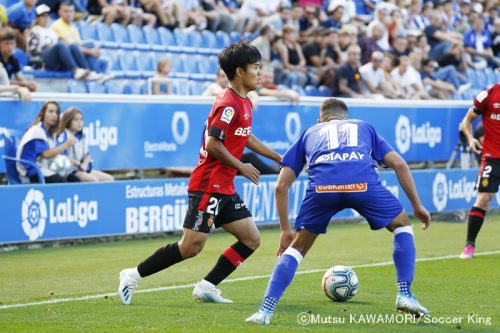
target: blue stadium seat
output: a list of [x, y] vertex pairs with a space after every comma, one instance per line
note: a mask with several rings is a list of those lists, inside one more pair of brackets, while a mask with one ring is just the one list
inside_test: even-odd
[[151, 46], [147, 43], [142, 29], [134, 25], [130, 24], [129, 24], [126, 29], [127, 29], [130, 40], [131, 43], [135, 44], [136, 49], [141, 50], [151, 50]]
[[198, 96], [200, 96], [203, 92], [205, 89], [204, 83], [200, 81], [192, 81], [192, 80], [188, 82], [188, 85], [189, 95]]
[[96, 26], [96, 34], [97, 38], [99, 41], [101, 46], [105, 48], [109, 48], [114, 49], [118, 48], [118, 43], [116, 43], [111, 27], [103, 22], [99, 22]]
[[318, 87], [319, 96], [326, 97], [331, 97], [333, 94], [332, 89], [324, 85], [322, 85]]
[[104, 85], [106, 89], [106, 93], [109, 94], [123, 94], [124, 88], [124, 87], [123, 83], [114, 80], [110, 80], [105, 82]]
[[292, 88], [294, 90], [300, 95], [298, 96], [307, 96], [307, 94], [303, 87], [302, 87], [298, 85], [293, 85]]
[[139, 71], [154, 71], [156, 68], [156, 57], [154, 53], [144, 53], [140, 52], [142, 53], [136, 53], [136, 59], [137, 67]]
[[117, 60], [121, 69], [123, 72], [123, 77], [131, 79], [139, 79], [141, 76], [141, 72], [138, 71], [137, 62], [137, 57], [135, 53], [131, 52], [119, 52], [117, 56]]
[[131, 43], [130, 37], [128, 32], [126, 28], [119, 24], [115, 23], [114, 22], [111, 26], [111, 30], [112, 30], [115, 41], [118, 43], [120, 48], [130, 50], [135, 48], [135, 45]]
[[216, 74], [216, 73], [218, 69], [218, 60], [216, 56], [211, 56], [206, 59], [204, 57], [203, 61], [199, 61], [199, 69], [200, 73], [205, 74]]
[[191, 56], [181, 55], [180, 57], [183, 63], [183, 71], [187, 73], [193, 74], [196, 73], [200, 73], [198, 63], [201, 62], [201, 61], [198, 56]]
[[204, 47], [213, 49], [217, 48], [217, 41], [216, 37], [214, 33], [208, 30], [203, 30], [205, 31], [202, 31], [201, 35], [203, 39], [203, 43]]
[[166, 45], [163, 45], [163, 44], [160, 38], [160, 35], [157, 29], [154, 28], [149, 26], [144, 26], [143, 29], [145, 39], [147, 44], [149, 44], [152, 50], [154, 51], [158, 51], [163, 52], [167, 50]]
[[96, 29], [96, 25], [90, 23], [86, 20], [78, 20], [76, 24], [82, 40], [98, 40]]
[[317, 88], [315, 86], [311, 85], [307, 85], [304, 90], [307, 96], [315, 96], [315, 97], [319, 96], [319, 92]]
[[159, 27], [158, 30], [159, 36], [161, 43], [165, 46], [175, 46], [177, 45], [176, 40], [172, 32], [164, 27]]
[[123, 92], [125, 94], [134, 94], [138, 95], [147, 93], [147, 84], [148, 83], [143, 80], [129, 80], [124, 83], [124, 87]]
[[479, 81], [476, 71], [473, 69], [469, 68], [466, 72], [467, 77], [472, 85], [473, 88], [481, 88], [481, 84], [482, 85]]
[[201, 35], [201, 33], [196, 30], [191, 30], [188, 34], [188, 46], [194, 47], [197, 48], [204, 47], [203, 44], [203, 39]]
[[172, 80], [171, 87], [171, 93], [174, 95], [189, 95], [189, 91], [188, 84], [189, 81], [185, 80]]
[[479, 86], [476, 88], [479, 88], [484, 89], [487, 84], [487, 77], [484, 69], [476, 69], [475, 71], [477, 78], [479, 82]]
[[241, 40], [249, 41], [249, 42], [256, 38], [256, 35], [250, 32], [246, 32], [242, 35]]
[[488, 67], [483, 70], [486, 78], [487, 85], [491, 85], [496, 83], [498, 82], [496, 77], [495, 72], [492, 68]]
[[20, 134], [14, 131], [4, 130], [2, 136], [2, 140], [4, 144], [4, 155], [1, 157], [4, 159], [6, 170], [8, 184], [11, 185], [22, 184], [16, 166], [16, 162], [22, 162], [31, 165], [36, 171], [38, 178], [39, 183], [44, 184], [45, 180], [41, 171], [37, 164], [32, 162], [16, 158], [17, 147], [19, 140], [18, 138]]
[[217, 48], [221, 49], [229, 45], [231, 41], [230, 37], [226, 32], [222, 31], [217, 31], [215, 35], [216, 35], [217, 44]]
[[190, 46], [189, 43], [188, 35], [184, 33], [182, 29], [178, 28], [176, 28], [175, 30], [174, 28], [173, 35], [175, 36], [176, 44], [183, 47]]
[[87, 93], [87, 87], [84, 81], [74, 80], [69, 80], [67, 84], [67, 91], [70, 93]]
[[165, 57], [170, 60], [172, 65], [172, 72], [177, 73], [183, 73], [185, 72], [184, 63], [181, 55], [171, 54], [169, 54], [170, 56]]
[[87, 88], [89, 93], [96, 94], [106, 94], [106, 89], [103, 83], [95, 81], [88, 81], [87, 84]]
[[240, 41], [242, 38], [242, 37], [241, 33], [237, 31], [234, 31], [230, 33], [230, 42], [233, 43]]

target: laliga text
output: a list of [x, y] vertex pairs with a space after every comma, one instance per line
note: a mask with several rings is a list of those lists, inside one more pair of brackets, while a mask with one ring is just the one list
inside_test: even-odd
[[354, 325], [361, 324], [375, 325], [396, 324], [416, 324], [453, 325], [463, 325], [461, 324], [492, 326], [492, 318], [472, 313], [466, 315], [450, 316], [427, 316], [418, 318], [411, 314], [405, 313], [378, 314], [374, 313], [335, 315], [326, 315], [308, 312], [301, 312], [296, 317], [297, 323], [302, 326], [313, 325], [341, 325], [350, 324]]

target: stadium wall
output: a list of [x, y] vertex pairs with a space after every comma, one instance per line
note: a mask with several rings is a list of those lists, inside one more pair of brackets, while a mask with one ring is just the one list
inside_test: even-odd
[[[79, 107], [85, 114], [85, 131], [96, 168], [105, 170], [122, 169], [151, 169], [155, 168], [192, 166], [196, 164], [205, 120], [214, 98], [204, 97], [108, 95], [76, 94], [53, 94], [37, 93], [30, 104], [7, 98], [0, 98], [0, 134], [5, 130], [14, 130], [21, 134], [33, 120], [46, 100], [55, 100], [60, 102], [63, 110], [71, 106]], [[470, 103], [462, 101], [383, 101], [346, 99], [352, 118], [359, 118], [370, 122], [408, 162], [447, 161], [458, 141], [458, 126]], [[317, 97], [302, 97], [300, 104], [292, 104], [274, 99], [262, 98], [255, 110], [252, 131], [263, 141], [282, 154], [304, 129], [316, 122], [320, 103], [324, 99]], [[0, 135], [0, 155], [3, 154], [3, 139]], [[5, 172], [5, 165], [0, 162], [0, 172]]]
[[[5, 186], [0, 188], [0, 212], [1, 220], [0, 245], [62, 239], [141, 234], [180, 231], [187, 208], [187, 179], [162, 179], [164, 180], [123, 181], [110, 183], [34, 185]], [[475, 198], [474, 184], [477, 170], [422, 170], [413, 172], [417, 188], [424, 205], [432, 212], [443, 212], [452, 210], [469, 209]], [[236, 179], [236, 188], [252, 213], [257, 225], [279, 224], [275, 206], [274, 191], [277, 175], [261, 176], [261, 181], [258, 187], [239, 175]], [[296, 217], [307, 186], [307, 178], [302, 174], [290, 190], [289, 214], [292, 220]], [[411, 207], [393, 172], [388, 171], [380, 173], [382, 183], [401, 200], [406, 210], [412, 212]], [[357, 212], [350, 210], [345, 210], [336, 215], [335, 219], [358, 218]], [[500, 195], [498, 192], [491, 205], [492, 208], [500, 208]]]

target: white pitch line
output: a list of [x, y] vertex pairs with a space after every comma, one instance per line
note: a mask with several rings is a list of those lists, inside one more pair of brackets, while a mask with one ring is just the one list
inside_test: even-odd
[[[89, 300], [117, 296], [117, 291], [103, 294], [69, 298], [61, 298], [43, 301], [26, 303], [3, 305], [0, 306], [0, 310], [31, 306], [68, 302]], [[177, 285], [162, 287], [139, 290], [135, 291], [135, 293], [146, 293], [170, 290], [190, 288], [194, 287], [196, 283], [191, 283], [189, 284]], [[228, 279], [221, 283], [230, 283], [268, 278], [271, 276], [269, 275], [259, 275]], [[376, 267], [393, 265], [393, 261], [385, 261], [387, 262], [382, 262], [349, 266], [353, 268], [359, 268]], [[458, 258], [457, 254], [445, 256], [424, 258], [417, 258], [416, 261], [420, 262], [453, 259]], [[295, 275], [299, 275], [323, 272], [327, 269], [309, 269], [311, 270], [298, 271]], [[494, 251], [476, 253], [475, 256], [483, 256], [487, 255], [500, 254], [500, 250]]]

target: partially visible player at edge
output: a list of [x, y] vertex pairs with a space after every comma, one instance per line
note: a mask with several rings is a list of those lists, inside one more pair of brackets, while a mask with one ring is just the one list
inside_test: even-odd
[[[325, 233], [332, 216], [346, 208], [353, 208], [366, 218], [372, 230], [377, 230], [385, 227], [394, 234], [393, 258], [397, 274], [398, 290], [396, 301], [396, 309], [419, 316], [425, 316], [430, 312], [419, 303], [412, 294], [410, 289], [413, 279], [416, 253], [412, 228], [407, 214], [398, 199], [381, 184], [378, 173], [373, 163], [374, 160], [395, 170], [399, 181], [413, 207], [414, 215], [422, 221], [422, 229], [426, 229], [430, 223], [430, 215], [420, 201], [408, 165], [368, 123], [360, 120], [349, 120], [347, 106], [343, 101], [331, 97], [323, 102], [320, 109], [320, 118], [317, 124], [306, 130], [284, 155], [275, 193], [281, 232], [278, 254], [280, 257], [274, 268], [262, 303], [256, 313], [245, 320], [249, 323], [269, 324], [275, 308], [285, 290], [292, 281], [298, 266], [313, 244], [317, 236]], [[288, 190], [307, 162], [308, 164], [308, 187], [295, 223], [295, 236], [291, 232], [288, 214]]]
[[[482, 154], [480, 169], [477, 177], [476, 188], [478, 191], [475, 202], [469, 213], [466, 244], [464, 249], [458, 258], [465, 259], [469, 259], [473, 258], [475, 250], [475, 241], [484, 221], [485, 215], [494, 196], [498, 191], [500, 183], [500, 84], [496, 83], [485, 91], [482, 91], [477, 95], [462, 122], [460, 128], [467, 140], [471, 150], [478, 154]], [[472, 122], [481, 115], [482, 117], [484, 132], [484, 138], [482, 144], [472, 135]], [[496, 69], [500, 72], [500, 67]]]
[[222, 227], [237, 238], [237, 242], [224, 250], [212, 270], [195, 287], [192, 294], [195, 299], [207, 302], [232, 303], [232, 301], [221, 297], [221, 291], [215, 287], [229, 275], [260, 246], [260, 235], [249, 211], [240, 197], [235, 191], [233, 181], [237, 172], [258, 185], [260, 172], [250, 164], [239, 162], [245, 147], [280, 164], [281, 156], [265, 145], [251, 133], [252, 117], [252, 104], [246, 95], [257, 87], [261, 74], [261, 55], [255, 47], [243, 42], [238, 42], [225, 48], [219, 55], [219, 63], [230, 81], [230, 86], [219, 93], [208, 117], [205, 133], [200, 153], [200, 159], [189, 180], [188, 189], [189, 202], [184, 224], [183, 234], [181, 240], [162, 247], [135, 268], [125, 269], [120, 272], [119, 296], [123, 304], [130, 304], [133, 293], [141, 278], [149, 276], [186, 259], [196, 256], [203, 248], [213, 224], [217, 227]]

